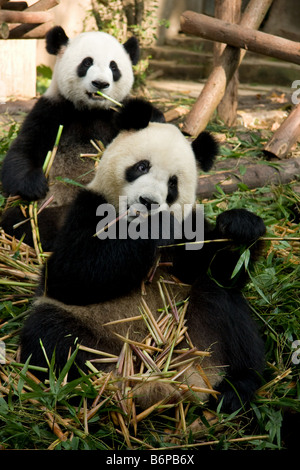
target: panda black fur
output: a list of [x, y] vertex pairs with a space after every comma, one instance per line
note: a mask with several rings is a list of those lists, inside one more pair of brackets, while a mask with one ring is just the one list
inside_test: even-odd
[[[212, 166], [217, 149], [216, 143], [208, 133], [202, 133], [191, 145], [174, 125], [150, 122], [151, 110], [149, 104], [137, 100], [125, 107], [120, 116], [120, 121], [126, 127], [107, 148], [103, 155], [94, 178], [87, 188], [81, 191], [70, 208], [67, 218], [55, 242], [55, 248], [43, 272], [38, 294], [21, 334], [21, 360], [25, 362], [31, 354], [31, 363], [47, 366], [40, 345], [41, 340], [49, 358], [55, 353], [56, 364], [61, 370], [76, 341], [86, 346], [118, 355], [123, 344], [112, 332], [126, 335], [129, 324], [105, 325], [109, 321], [139, 315], [141, 296], [141, 285], [156, 261], [158, 252], [173, 265], [169, 268], [159, 267], [152, 282], [146, 283], [145, 299], [153, 313], [163, 306], [156, 281], [162, 273], [165, 277], [174, 276], [183, 283], [172, 287], [174, 293], [190, 299], [186, 316], [189, 335], [193, 344], [200, 350], [211, 350], [211, 357], [205, 357], [201, 364], [213, 387], [221, 392], [224, 410], [233, 411], [251, 398], [259, 384], [264, 362], [264, 348], [241, 290], [247, 280], [246, 270], [232, 280], [231, 275], [240, 255], [240, 247], [251, 247], [250, 268], [262, 249], [259, 239], [265, 232], [264, 222], [257, 216], [243, 209], [226, 211], [217, 217], [216, 226], [211, 226], [206, 220], [204, 226], [205, 240], [230, 239], [230, 242], [209, 242], [198, 250], [187, 250], [185, 246], [169, 247], [164, 246], [192, 241], [172, 233], [167, 237], [162, 232], [159, 239], [99, 238], [94, 236], [99, 218], [95, 213], [100, 204], [110, 203], [118, 212], [119, 196], [126, 196], [130, 207], [137, 202], [148, 201], [155, 202], [157, 210], [149, 212], [147, 220], [157, 224], [165, 211], [173, 211], [176, 219], [178, 209], [185, 204], [194, 204], [197, 184], [197, 163], [207, 170]], [[168, 395], [178, 397], [178, 391], [169, 384], [146, 382], [134, 391], [138, 402], [143, 408]], [[207, 387], [195, 367], [180, 378], [185, 382], [200, 387]], [[139, 341], [146, 336], [147, 332], [144, 322], [136, 320], [130, 330], [130, 338]], [[76, 357], [76, 366], [86, 371], [85, 361], [94, 357], [91, 353], [79, 350]], [[77, 370], [74, 365], [69, 378], [76, 376]], [[209, 398], [204, 393], [198, 393], [200, 400]], [[195, 218], [196, 213], [193, 209], [187, 217]], [[136, 115], [145, 117], [136, 121]], [[129, 217], [126, 224], [132, 223]]]
[[[80, 154], [97, 154], [91, 142], [99, 140], [106, 146], [117, 135], [119, 128], [112, 102], [95, 94], [99, 90], [121, 103], [128, 98], [134, 79], [132, 66], [138, 62], [139, 54], [139, 44], [133, 36], [122, 45], [112, 36], [103, 32], [93, 32], [83, 33], [73, 39], [69, 39], [61, 27], [56, 26], [47, 33], [46, 46], [48, 52], [57, 56], [50, 87], [38, 101], [25, 120], [17, 137], [10, 147], [2, 166], [2, 185], [6, 195], [18, 195], [26, 201], [41, 200], [40, 206], [53, 195], [55, 200], [39, 216], [39, 225], [44, 251], [52, 250], [52, 239], [56, 232], [66, 208], [78, 189], [77, 185], [64, 183], [56, 178], [67, 178], [85, 186], [94, 176], [95, 161], [90, 158], [80, 158]], [[24, 219], [19, 209], [12, 208], [5, 213], [1, 224], [4, 230], [20, 238], [26, 232], [25, 242], [31, 244], [30, 224], [23, 225], [13, 232], [12, 226]], [[63, 130], [58, 150], [47, 181], [42, 168], [48, 151], [53, 148], [59, 125], [63, 125]]]

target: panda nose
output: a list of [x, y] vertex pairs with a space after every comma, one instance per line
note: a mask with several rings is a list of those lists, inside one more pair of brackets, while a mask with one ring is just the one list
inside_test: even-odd
[[139, 199], [140, 203], [145, 206], [148, 211], [152, 210], [151, 209], [151, 206], [154, 205], [159, 206], [159, 203], [156, 201], [148, 197], [146, 197], [140, 196]]
[[105, 89], [109, 87], [109, 83], [108, 82], [95, 80], [96, 81], [92, 81], [92, 85], [99, 90]]

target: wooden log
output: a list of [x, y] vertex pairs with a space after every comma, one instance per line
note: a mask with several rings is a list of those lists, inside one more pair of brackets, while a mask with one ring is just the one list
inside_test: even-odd
[[7, 0], [0, 0], [0, 10], [2, 8], [5, 3], [7, 3]]
[[[226, 87], [242, 60], [246, 52], [245, 50], [241, 50], [230, 46], [226, 46], [217, 63], [213, 69], [202, 91], [184, 122], [183, 131], [188, 135], [196, 136], [205, 129], [214, 111], [217, 107], [224, 95]], [[271, 5], [273, 0], [250, 0], [244, 12], [241, 20], [239, 24], [243, 27], [257, 29], [260, 25], [268, 10]], [[182, 23], [184, 23], [183, 14], [182, 16]]]
[[28, 8], [26, 11], [35, 12], [42, 11], [46, 11], [50, 9], [51, 9], [59, 4], [61, 0], [39, 0]]
[[3, 10], [7, 10], [22, 11], [29, 7], [28, 6], [27, 2], [23, 1], [9, 2], [6, 1], [6, 3], [4, 3], [2, 8]]
[[[48, 29], [41, 30], [40, 25], [34, 24], [22, 24], [11, 29], [9, 38], [17, 39], [22, 38], [26, 39], [29, 38], [34, 38], [38, 39], [44, 37], [46, 33], [52, 25], [52, 23], [44, 23], [49, 25]], [[53, 8], [59, 4], [61, 0], [40, 0], [29, 7], [25, 11], [27, 12], [46, 11]], [[44, 31], [44, 35], [42, 37], [41, 35]]]
[[217, 185], [227, 194], [238, 190], [240, 184], [246, 185], [250, 189], [261, 187], [271, 184], [287, 184], [300, 178], [300, 156], [287, 160], [278, 164], [278, 168], [262, 163], [248, 165], [244, 175], [237, 175], [237, 171], [229, 170], [210, 175], [202, 175], [198, 177], [197, 196], [201, 198], [207, 198], [212, 197], [216, 190]]
[[164, 113], [165, 118], [166, 122], [171, 122], [187, 114], [189, 111], [186, 107], [182, 106], [176, 106], [178, 107], [169, 110]]
[[199, 36], [205, 39], [226, 43], [228, 45], [239, 48], [244, 49], [271, 57], [300, 65], [300, 43], [262, 32], [253, 30], [248, 27], [235, 24], [229, 24], [217, 18], [213, 18], [205, 15], [187, 11], [183, 15], [184, 32]]
[[[238, 70], [237, 70], [227, 85], [225, 93], [217, 108], [217, 112], [222, 121], [229, 126], [233, 126], [236, 120], [238, 101], [238, 84], [239, 86]], [[230, 23], [238, 23], [240, 19], [242, 0], [215, 0], [215, 17]], [[220, 56], [226, 47], [225, 43], [214, 42], [214, 63], [216, 64]]]
[[53, 25], [53, 20], [52, 20], [42, 24], [32, 24], [14, 25], [9, 34], [9, 39], [41, 39], [45, 38], [46, 34]]
[[48, 12], [24, 12], [4, 10], [0, 10], [0, 23], [4, 22], [11, 23], [36, 23], [40, 24], [52, 20], [52, 14]]
[[265, 154], [273, 157], [284, 158], [288, 153], [292, 147], [300, 138], [300, 104], [298, 104], [289, 115], [273, 135], [273, 136], [264, 149]]

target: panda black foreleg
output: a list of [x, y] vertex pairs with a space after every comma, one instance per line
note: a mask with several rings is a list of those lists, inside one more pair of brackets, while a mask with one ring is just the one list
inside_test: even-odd
[[19, 141], [16, 141], [14, 147], [11, 148], [4, 161], [1, 174], [3, 187], [6, 194], [9, 195], [18, 195], [24, 199], [29, 201], [43, 198], [46, 194], [48, 190], [48, 184], [45, 176], [42, 167], [38, 168], [33, 166], [28, 157], [22, 148], [18, 148]]
[[[263, 236], [265, 232], [265, 226], [261, 218], [246, 210], [242, 209], [233, 209], [220, 214], [217, 218], [215, 226], [211, 225], [208, 221], [204, 220], [204, 241], [203, 245], [190, 243], [198, 240], [195, 239], [187, 240], [184, 238], [180, 241], [179, 246], [174, 248], [172, 253], [174, 268], [174, 274], [184, 282], [193, 283], [199, 275], [207, 273], [221, 285], [225, 287], [231, 287], [242, 288], [248, 280], [248, 270], [252, 268], [254, 263], [262, 252], [264, 246], [264, 242], [258, 239]], [[246, 270], [244, 265], [232, 280], [232, 274], [237, 263], [243, 252], [249, 248], [249, 262]], [[193, 218], [192, 222], [195, 226], [195, 213], [193, 212], [191, 216]], [[180, 243], [185, 243], [185, 246], [180, 246]], [[198, 230], [194, 226], [194, 231]]]
[[[233, 209], [224, 212], [217, 217], [216, 221], [216, 225], [212, 232], [207, 234], [207, 239], [226, 239], [230, 241], [213, 244], [207, 249], [211, 251], [209, 269], [212, 277], [226, 287], [231, 287], [242, 288], [248, 280], [248, 274], [247, 269], [251, 270], [254, 263], [262, 253], [264, 246], [264, 242], [260, 239], [265, 233], [266, 229], [262, 219], [248, 210], [242, 209]], [[238, 261], [245, 250], [249, 250], [249, 258], [247, 266], [243, 265], [232, 280], [232, 275]]]
[[[260, 384], [260, 378], [264, 365], [264, 346], [259, 334], [257, 326], [251, 316], [249, 306], [239, 291], [235, 289], [225, 289], [219, 286], [206, 275], [199, 277], [192, 287], [187, 315], [187, 323], [192, 342], [200, 350], [207, 349], [211, 350], [210, 366], [212, 370], [219, 368], [223, 368], [225, 376], [220, 383], [213, 388], [221, 393], [218, 401], [222, 400], [222, 410], [228, 412], [234, 411], [250, 400], [253, 394]], [[211, 399], [211, 403], [216, 405], [215, 399]]]
[[[30, 364], [41, 367], [48, 367], [48, 361], [51, 362], [53, 354], [55, 354], [55, 370], [57, 377], [78, 344], [83, 344], [95, 349], [97, 348], [99, 340], [93, 333], [91, 329], [78, 319], [75, 319], [72, 314], [60, 307], [50, 304], [41, 303], [40, 305], [33, 305], [32, 310], [24, 325], [20, 335], [21, 355], [21, 362], [24, 363], [31, 355]], [[79, 376], [78, 368], [87, 373], [86, 361], [96, 357], [92, 354], [82, 350], [78, 350], [73, 364], [68, 374], [69, 381], [74, 379]], [[49, 374], [39, 373], [35, 374], [41, 379], [47, 378]], [[105, 351], [105, 343], [101, 348]], [[106, 349], [109, 350], [109, 344]]]
[[46, 196], [48, 189], [48, 184], [43, 171], [43, 164], [49, 150], [52, 150], [57, 132], [60, 124], [64, 124], [65, 116], [70, 105], [65, 102], [53, 102], [45, 97], [41, 97], [27, 116], [24, 121], [17, 137], [9, 149], [3, 163], [1, 174], [1, 178], [4, 190], [9, 195], [19, 195], [24, 199], [30, 201], [40, 199]]

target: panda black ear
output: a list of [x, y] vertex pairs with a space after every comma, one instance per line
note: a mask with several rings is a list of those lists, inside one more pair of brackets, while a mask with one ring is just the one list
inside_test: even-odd
[[128, 54], [129, 54], [132, 64], [135, 65], [137, 64], [139, 60], [140, 54], [139, 44], [137, 40], [134, 36], [131, 36], [123, 45], [123, 46]]
[[51, 30], [50, 29], [46, 35], [46, 49], [49, 54], [57, 55], [59, 52], [62, 46], [67, 45], [69, 39], [66, 34], [63, 28], [59, 26], [55, 26]]
[[149, 102], [145, 100], [138, 98], [134, 98], [128, 100], [124, 105], [120, 112], [116, 116], [118, 126], [120, 130], [140, 130], [147, 127], [150, 122], [165, 122], [163, 113], [156, 108]]
[[204, 131], [200, 133], [196, 139], [192, 143], [192, 148], [194, 152], [196, 159], [200, 166], [203, 171], [209, 171], [212, 167], [219, 149], [218, 143], [214, 138], [209, 132]]

